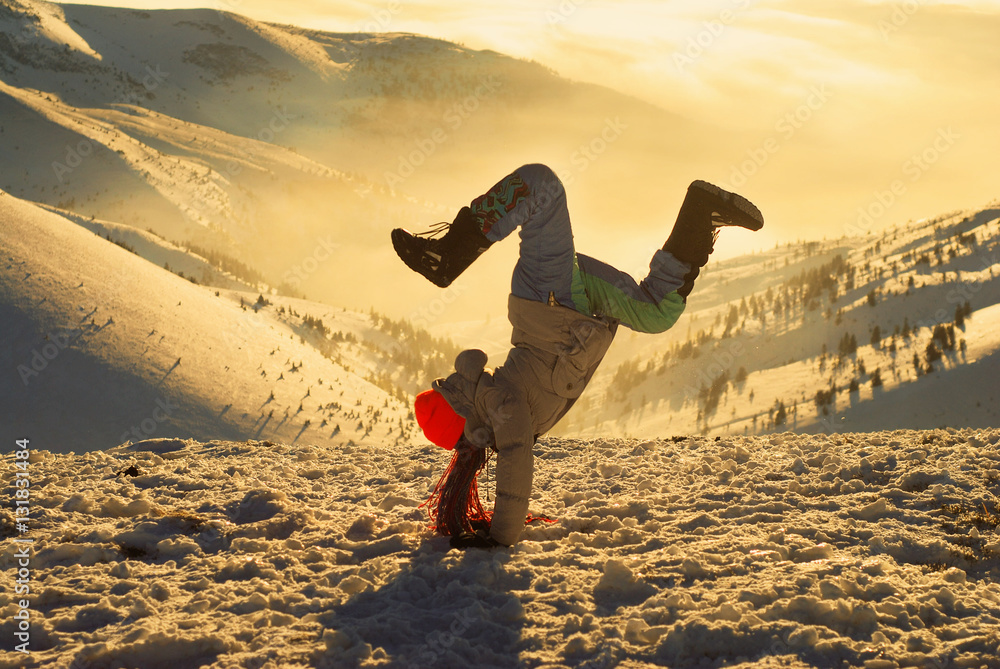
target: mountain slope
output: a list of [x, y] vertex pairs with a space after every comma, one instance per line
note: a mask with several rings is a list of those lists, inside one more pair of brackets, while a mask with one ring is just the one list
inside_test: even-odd
[[[0, 307], [5, 325], [0, 353], [4, 372], [1, 383], [4, 439], [27, 435], [55, 451], [84, 450], [146, 437], [206, 435], [219, 438], [277, 438], [335, 444], [367, 438], [392, 440], [410, 429], [403, 422], [409, 407], [359, 376], [363, 374], [380, 375], [391, 369], [380, 356], [317, 335], [302, 312], [335, 330], [339, 324], [328, 307], [292, 300], [250, 309], [258, 294], [198, 286], [61, 217], [4, 193], [0, 197], [0, 245], [4, 248], [0, 276]], [[371, 327], [359, 327], [360, 320], [345, 313], [340, 337], [378, 339]], [[359, 367], [354, 374], [329, 358], [334, 356]]]
[[776, 430], [823, 431], [1000, 425], [1000, 408], [995, 381], [1000, 360], [1000, 208], [990, 207], [925, 220], [865, 237], [789, 245], [764, 253], [711, 264], [700, 278], [680, 324], [669, 333], [655, 337], [621, 336], [589, 393], [562, 426], [570, 434], [595, 434], [613, 428], [634, 435], [656, 435], [669, 431], [726, 434]]

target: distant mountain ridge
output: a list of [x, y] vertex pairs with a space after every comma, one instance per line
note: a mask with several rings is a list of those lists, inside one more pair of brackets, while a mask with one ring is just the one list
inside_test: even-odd
[[[263, 23], [228, 12], [207, 9], [147, 11], [23, 0], [1, 0], [0, 5], [0, 175], [0, 187], [14, 195], [87, 215], [150, 229], [167, 238], [234, 253], [262, 270], [275, 286], [316, 247], [316, 238], [334, 233], [345, 251], [342, 263], [325, 265], [293, 287], [317, 299], [359, 305], [389, 299], [386, 309], [405, 314], [407, 301], [362, 282], [345, 290], [346, 277], [373, 266], [387, 266], [384, 237], [395, 226], [420, 227], [445, 219], [508, 171], [526, 162], [546, 162], [583, 187], [574, 205], [580, 220], [629, 221], [630, 226], [660, 225], [660, 214], [646, 203], [663, 187], [679, 194], [697, 167], [711, 160], [712, 145], [697, 136], [725, 145], [724, 134], [609, 89], [563, 80], [544, 66], [431, 38], [401, 33], [341, 34]], [[410, 277], [402, 267], [388, 266], [395, 277]], [[505, 296], [497, 288], [494, 300], [501, 305]], [[609, 144], [608, 124], [617, 128]]]

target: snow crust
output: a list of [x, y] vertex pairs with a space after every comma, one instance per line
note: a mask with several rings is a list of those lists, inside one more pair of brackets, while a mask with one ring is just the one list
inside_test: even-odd
[[[32, 459], [32, 653], [28, 666], [143, 667], [542, 667], [735, 666], [1000, 667], [1000, 541], [996, 535], [1000, 431], [967, 429], [831, 435], [623, 440], [542, 439], [538, 444], [532, 513], [552, 515], [558, 522], [531, 525], [515, 548], [462, 553], [429, 532], [422, 504], [448, 457], [434, 447], [375, 443], [332, 449], [304, 444], [157, 439], [79, 455], [36, 452]], [[0, 636], [13, 635], [12, 542], [3, 547]], [[14, 535], [12, 513], [4, 508], [1, 531]], [[21, 659], [5, 653], [0, 667], [21, 666]]]

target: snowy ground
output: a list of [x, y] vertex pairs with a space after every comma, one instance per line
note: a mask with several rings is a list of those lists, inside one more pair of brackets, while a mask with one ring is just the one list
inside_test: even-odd
[[[422, 503], [446, 462], [446, 454], [429, 446], [360, 446], [334, 450], [307, 445], [156, 440], [78, 455], [35, 453], [29, 466], [31, 515], [27, 533], [17, 535], [10, 503], [3, 503], [2, 535], [35, 540], [31, 563], [31, 656], [4, 653], [0, 666], [119, 667], [550, 667], [731, 666], [1000, 667], [1000, 541], [996, 533], [1000, 487], [1000, 430], [952, 430], [641, 441], [543, 439], [539, 445], [532, 513], [550, 514], [559, 522], [530, 527], [515, 549], [461, 553], [428, 532]], [[14, 542], [3, 547], [0, 636], [8, 649], [14, 634]], [[7, 480], [3, 499], [14, 500], [14, 487]]]

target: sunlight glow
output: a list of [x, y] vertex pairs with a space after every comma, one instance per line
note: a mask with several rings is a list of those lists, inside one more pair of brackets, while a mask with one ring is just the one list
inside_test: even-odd
[[[651, 103], [733, 139], [730, 147], [712, 156], [719, 166], [712, 177], [724, 181], [751, 150], [776, 132], [783, 119], [795, 114], [818, 86], [831, 93], [819, 108], [811, 109], [808, 118], [747, 188], [757, 197], [774, 200], [771, 219], [778, 228], [789, 227], [811, 192], [824, 206], [814, 225], [843, 225], [878, 185], [894, 179], [906, 157], [940, 127], [961, 127], [965, 138], [948, 158], [954, 166], [929, 172], [915, 191], [883, 223], [986, 201], [996, 194], [985, 175], [995, 171], [995, 155], [1000, 149], [1000, 133], [994, 120], [1000, 87], [984, 83], [997, 80], [1000, 58], [992, 37], [1000, 33], [1000, 3], [995, 0], [923, 1], [914, 8], [885, 0], [721, 0], [703, 1], [603, 0], [512, 0], [501, 5], [448, 0], [323, 2], [316, 0], [289, 0], [278, 6], [263, 0], [208, 0], [211, 8], [242, 13], [254, 18], [333, 31], [414, 32], [457, 42], [473, 49], [488, 49], [541, 63], [569, 79], [599, 84]], [[205, 6], [204, 0], [110, 0], [141, 8]], [[790, 186], [801, 190], [794, 201], [780, 195]]]

